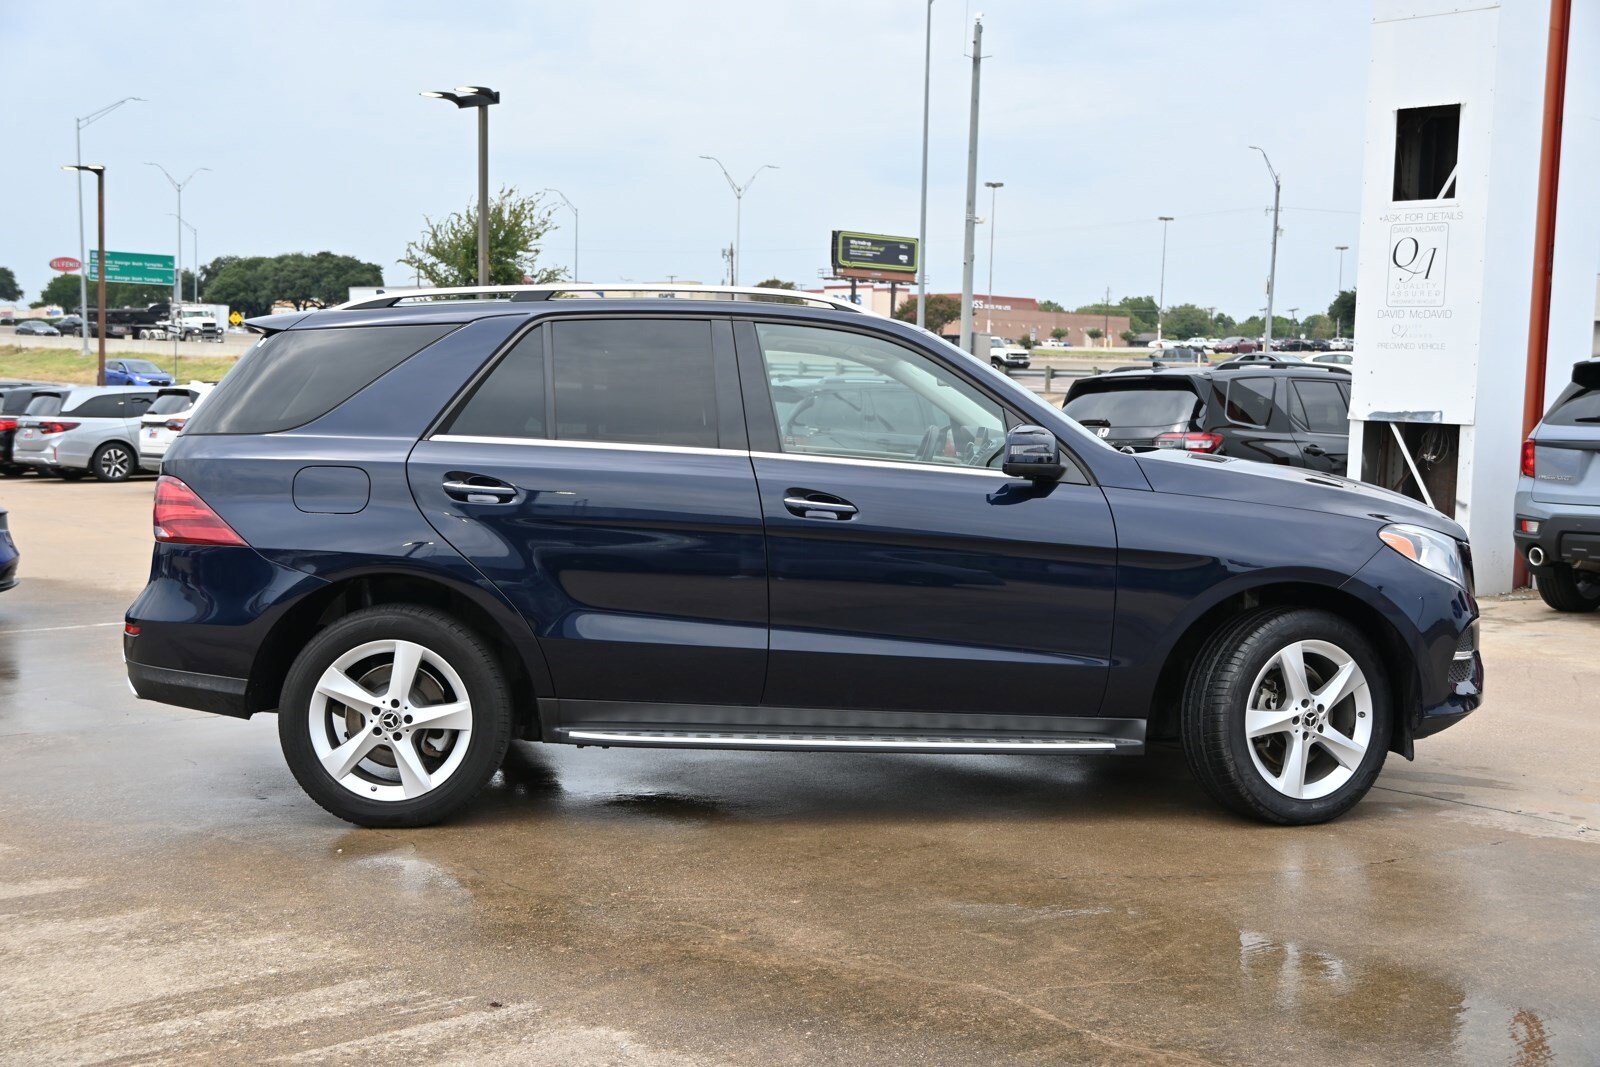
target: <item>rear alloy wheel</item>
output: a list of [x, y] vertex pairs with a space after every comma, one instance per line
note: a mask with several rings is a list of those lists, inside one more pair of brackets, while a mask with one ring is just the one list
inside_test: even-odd
[[1541, 598], [1553, 609], [1564, 612], [1590, 612], [1600, 608], [1600, 574], [1581, 572], [1567, 564], [1553, 563], [1535, 572], [1535, 583]]
[[1384, 763], [1389, 742], [1391, 714], [1387, 682], [1381, 662], [1360, 631], [1341, 617], [1313, 609], [1267, 609], [1239, 619], [1211, 638], [1194, 665], [1183, 699], [1183, 742], [1191, 768], [1210, 794], [1230, 809], [1271, 823], [1298, 825], [1327, 821], [1347, 811], [1370, 789]]
[[124, 482], [138, 469], [137, 458], [128, 445], [120, 442], [108, 442], [98, 448], [91, 459], [90, 470], [96, 479], [103, 482]]
[[511, 701], [508, 687], [493, 654], [475, 633], [440, 611], [412, 606], [389, 606], [352, 613], [318, 634], [300, 654], [289, 672], [279, 710], [280, 741], [289, 767], [305, 791], [332, 815], [368, 827], [412, 827], [433, 824], [457, 812], [481, 790], [500, 763], [510, 740]]

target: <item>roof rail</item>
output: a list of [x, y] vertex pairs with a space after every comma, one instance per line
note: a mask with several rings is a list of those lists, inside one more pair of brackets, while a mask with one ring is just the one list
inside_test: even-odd
[[561, 284], [392, 289], [373, 297], [342, 303], [331, 310], [364, 310], [394, 307], [401, 304], [467, 298], [508, 300], [512, 302], [535, 302], [564, 297], [585, 298], [615, 296], [642, 298], [711, 298], [725, 296], [731, 299], [792, 303], [804, 303], [865, 314], [876, 314], [845, 299], [797, 290], [743, 286], [622, 283], [569, 283]]

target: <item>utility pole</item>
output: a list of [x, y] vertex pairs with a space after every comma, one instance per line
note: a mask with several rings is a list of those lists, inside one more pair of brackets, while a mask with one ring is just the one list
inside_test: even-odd
[[927, 277], [926, 273], [927, 219], [931, 56], [931, 11], [934, 0], [927, 0], [925, 39], [924, 100], [922, 140], [920, 220], [917, 257], [918, 263], [918, 303], [916, 323], [919, 328], [926, 328]]
[[[1334, 247], [1338, 255], [1338, 283], [1336, 291], [1336, 298], [1342, 294], [1343, 290], [1342, 280], [1343, 274], [1343, 264], [1344, 252], [1348, 250], [1348, 245], [1338, 245]], [[1342, 339], [1342, 315], [1336, 317], [1336, 339]]]
[[977, 176], [982, 25], [980, 16], [974, 20], [968, 164], [966, 182], [962, 295], [961, 304], [961, 348], [970, 353], [974, 353], [973, 318], [973, 276], [975, 260], [975, 216]]
[[1276, 253], [1278, 241], [1281, 204], [1281, 178], [1272, 166], [1266, 152], [1258, 146], [1251, 145], [1251, 148], [1261, 153], [1274, 185], [1274, 195], [1269, 276], [1267, 287], [1267, 303], [1265, 311], [1264, 352], [1270, 353], [1272, 349], [1273, 331], [1273, 305], [1275, 294]]
[[988, 279], [985, 303], [986, 307], [986, 333], [992, 333], [992, 314], [994, 297], [993, 290], [993, 275], [994, 261], [996, 200], [998, 188], [1003, 187], [1003, 182], [986, 182], [985, 186], [991, 189], [991, 214], [988, 220], [990, 236], [990, 242], [988, 270]]
[[1168, 225], [1174, 217], [1166, 216], [1158, 216], [1158, 221], [1163, 222], [1161, 264], [1158, 297], [1157, 341], [1161, 340], [1163, 336], [1164, 298], [1164, 276], [1166, 260]]
[[1108, 284], [1106, 289], [1103, 307], [1104, 322], [1103, 327], [1103, 340], [1107, 348], [1112, 347], [1110, 340], [1109, 326], [1110, 288]]

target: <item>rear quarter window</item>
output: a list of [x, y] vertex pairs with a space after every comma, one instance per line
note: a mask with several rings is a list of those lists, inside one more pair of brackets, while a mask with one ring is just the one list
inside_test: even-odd
[[411, 356], [457, 328], [456, 324], [404, 325], [291, 330], [271, 336], [244, 356], [184, 427], [187, 434], [248, 434], [277, 432], [301, 426], [328, 413]]
[[152, 402], [151, 394], [106, 394], [89, 397], [74, 407], [61, 413], [69, 417], [88, 418], [129, 418], [144, 414]]
[[1265, 428], [1271, 422], [1275, 381], [1269, 377], [1234, 378], [1227, 383], [1226, 416], [1233, 423]]

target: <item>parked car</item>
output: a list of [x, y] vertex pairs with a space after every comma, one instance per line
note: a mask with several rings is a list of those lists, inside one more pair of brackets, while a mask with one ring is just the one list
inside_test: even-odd
[[1214, 347], [1214, 351], [1218, 353], [1235, 354], [1251, 353], [1257, 351], [1259, 346], [1255, 340], [1239, 336], [1230, 336], [1219, 341]]
[[1172, 345], [1159, 350], [1152, 350], [1147, 354], [1138, 358], [1164, 364], [1181, 363], [1204, 364], [1210, 362], [1203, 350], [1187, 345]]
[[1112, 446], [1129, 448], [1137, 452], [1170, 449], [1226, 456], [1342, 474], [1348, 461], [1349, 377], [1342, 369], [1247, 362], [1241, 359], [1203, 370], [1129, 368], [1072, 382], [1062, 411]]
[[1185, 340], [1183, 344], [1204, 352], [1214, 352], [1217, 343], [1214, 339], [1202, 337], [1192, 337]]
[[106, 385], [158, 386], [173, 385], [173, 379], [170, 374], [151, 361], [140, 359], [108, 359], [106, 363]]
[[60, 331], [54, 326], [43, 320], [28, 320], [17, 323], [14, 331], [17, 335], [28, 336], [61, 336]]
[[[1152, 738], [1179, 737], [1203, 786], [1229, 808], [1268, 821], [1303, 825], [1342, 814], [1370, 788], [1388, 754], [1462, 719], [1482, 698], [1469, 553], [1459, 524], [1405, 497], [1342, 479], [1180, 449], [1132, 455], [1110, 447], [1036, 395], [918, 329], [815, 295], [792, 304], [746, 299], [549, 299], [560, 287], [527, 287], [523, 300], [370, 298], [338, 309], [252, 320], [268, 336], [243, 357], [170, 446], [155, 493], [152, 579], [124, 617], [127, 675], [140, 697], [236, 716], [274, 710], [286, 762], [308, 795], [335, 815], [367, 826], [420, 826], [459, 812], [497, 771], [512, 738], [594, 746], [795, 750], [1140, 753]], [[893, 442], [842, 448], [816, 411], [810, 435], [782, 433], [773, 382], [793, 380], [792, 353], [820, 354], [843, 377], [892, 380], [914, 395], [928, 428], [911, 456]], [[1245, 369], [1233, 377], [1325, 384], [1343, 381], [1332, 371]], [[960, 447], [983, 437], [1001, 443], [993, 451]]]
[[0, 387], [0, 474], [9, 477], [19, 476], [29, 469], [13, 461], [14, 440], [19, 419], [36, 396], [48, 392], [64, 393], [68, 386], [52, 386], [48, 383], [8, 382]]
[[1237, 356], [1232, 362], [1249, 363], [1257, 363], [1302, 364], [1306, 362], [1303, 358], [1291, 352], [1275, 349], [1271, 351], [1261, 350]]
[[124, 481], [139, 470], [137, 448], [139, 419], [157, 396], [155, 390], [123, 386], [88, 386], [35, 396], [18, 423], [13, 452], [14, 462], [72, 480], [91, 473], [99, 481]]
[[1523, 445], [1515, 508], [1514, 540], [1533, 573], [1539, 594], [1550, 607], [1567, 612], [1588, 612], [1600, 607], [1600, 357], [1575, 363], [1570, 382]]
[[19, 554], [8, 526], [8, 509], [0, 505], [0, 591], [11, 589], [18, 583], [17, 573], [19, 562]]
[[1346, 366], [1353, 364], [1353, 357], [1350, 352], [1341, 350], [1323, 353], [1310, 357], [1306, 362], [1317, 364], [1328, 364]]
[[192, 382], [185, 386], [174, 386], [161, 389], [155, 399], [140, 420], [138, 450], [140, 466], [146, 470], [158, 472], [167, 449], [180, 432], [201, 401], [212, 389], [213, 385], [201, 382]]
[[1027, 369], [1031, 364], [1030, 352], [1026, 347], [999, 337], [991, 336], [989, 361], [992, 367], [1003, 370]]
[[1337, 338], [1329, 342], [1329, 350], [1334, 351], [1351, 352], [1354, 347], [1354, 343], [1352, 339], [1348, 338]]

